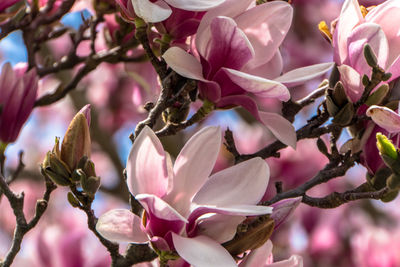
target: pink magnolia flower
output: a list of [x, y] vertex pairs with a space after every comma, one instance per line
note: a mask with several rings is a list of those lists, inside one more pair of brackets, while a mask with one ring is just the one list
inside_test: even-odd
[[256, 267], [254, 266], [261, 267], [303, 267], [303, 260], [301, 256], [295, 255], [291, 256], [289, 259], [273, 263], [272, 247], [273, 247], [272, 243], [269, 239], [264, 245], [250, 252], [239, 265], [239, 267]]
[[130, 20], [133, 20], [136, 15], [141, 18], [148, 23], [155, 23], [163, 21], [170, 17], [173, 12], [173, 8], [175, 8], [190, 11], [205, 11], [215, 7], [219, 5], [226, 0], [159, 0], [155, 1], [145, 0], [116, 0], [118, 4], [121, 8], [124, 16]]
[[16, 140], [23, 125], [29, 116], [33, 108], [38, 87], [38, 78], [34, 69], [26, 72], [27, 66], [26, 64], [17, 64], [13, 69], [9, 63], [7, 63], [3, 66], [0, 78], [0, 141], [4, 143], [10, 143]]
[[[277, 114], [270, 113], [265, 116], [260, 116], [256, 103], [248, 94], [253, 94], [260, 97], [276, 98], [286, 102], [290, 97], [289, 91], [283, 83], [291, 85], [310, 79], [327, 71], [332, 67], [331, 63], [316, 65], [291, 71], [282, 76], [278, 77], [282, 70], [282, 61], [278, 48], [290, 26], [292, 14], [292, 9], [290, 5], [281, 1], [259, 5], [253, 8], [252, 1], [233, 1], [229, 0], [205, 14], [196, 33], [196, 38], [194, 56], [177, 47], [171, 47], [164, 53], [163, 58], [172, 69], [181, 75], [199, 81], [199, 89], [201, 98], [214, 102], [217, 108], [228, 108], [240, 105], [249, 111], [260, 121], [269, 127], [277, 138], [286, 144], [295, 147], [295, 136], [293, 126]], [[270, 128], [279, 127], [279, 130]], [[272, 77], [276, 80], [267, 79]]]
[[256, 206], [265, 192], [269, 178], [269, 167], [261, 158], [254, 158], [214, 174], [208, 179], [216, 160], [221, 143], [221, 133], [219, 127], [208, 127], [195, 134], [186, 144], [178, 156], [173, 167], [168, 154], [164, 150], [159, 140], [150, 128], [145, 127], [137, 138], [130, 153], [127, 165], [128, 186], [130, 191], [143, 206], [145, 210], [143, 220], [128, 210], [119, 209], [110, 211], [100, 217], [96, 227], [100, 234], [112, 241], [141, 243], [149, 241], [160, 250], [175, 251], [187, 262], [196, 266], [236, 266], [235, 262], [228, 252], [219, 244], [233, 239], [237, 226], [248, 216], [252, 216], [271, 213], [272, 207]]
[[400, 11], [400, 2], [396, 0], [389, 0], [371, 9], [364, 18], [357, 0], [346, 0], [343, 5], [333, 36], [334, 60], [337, 64], [346, 92], [351, 101], [355, 102], [359, 99], [363, 92], [364, 88], [361, 79], [364, 74], [370, 76], [372, 71], [371, 67], [369, 67], [363, 54], [364, 44], [369, 43], [377, 57], [378, 65], [383, 68], [387, 72], [392, 73], [392, 77], [387, 82], [394, 80], [400, 76], [400, 39], [399, 35], [400, 31], [392, 25], [397, 25], [400, 21], [400, 17], [397, 15]]

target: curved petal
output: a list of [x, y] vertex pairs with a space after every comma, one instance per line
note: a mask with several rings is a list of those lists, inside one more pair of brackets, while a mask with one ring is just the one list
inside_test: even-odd
[[[200, 205], [195, 206], [195, 207], [190, 215], [188, 220], [190, 225], [189, 226], [189, 230], [196, 219], [205, 214], [209, 213], [213, 213], [225, 215], [240, 216], [255, 216], [269, 214], [273, 212], [273, 208], [268, 206], [248, 205], [230, 205], [222, 206]], [[223, 217], [228, 220], [229, 220], [229, 217]]]
[[237, 226], [247, 218], [244, 216], [236, 216], [220, 214], [215, 214], [207, 218], [201, 219], [196, 228], [196, 235], [202, 235], [207, 236], [219, 243], [223, 243], [228, 241], [232, 239], [235, 235], [237, 231]]
[[203, 76], [202, 71], [202, 67], [199, 61], [192, 55], [188, 53], [179, 47], [170, 47], [162, 56], [168, 65], [176, 72], [182, 76], [188, 78], [201, 81], [207, 81]]
[[360, 74], [355, 70], [349, 66], [347, 65], [340, 65], [342, 66], [338, 66], [338, 71], [339, 70], [342, 83], [343, 83], [345, 92], [347, 96], [353, 103], [357, 101], [361, 96], [364, 90], [364, 86], [363, 86]]
[[389, 50], [388, 42], [384, 33], [379, 25], [372, 23], [363, 23], [355, 28], [352, 33], [348, 39], [348, 46], [349, 64], [357, 71], [362, 75], [366, 74], [370, 77], [372, 72], [372, 68], [368, 65], [364, 56], [364, 46], [367, 42], [370, 45], [374, 52], [377, 57], [378, 65], [386, 70]]
[[160, 22], [166, 19], [171, 15], [172, 11], [170, 7], [163, 1], [159, 0], [154, 3], [148, 0], [127, 0], [132, 2], [136, 15], [141, 18], [146, 22], [149, 23], [153, 23]]
[[283, 84], [287, 86], [295, 86], [303, 83], [322, 75], [331, 70], [335, 63], [334, 62], [330, 62], [328, 63], [322, 63], [309, 66], [305, 67], [298, 68], [288, 72], [279, 77], [275, 78], [274, 80]]
[[286, 35], [292, 23], [293, 9], [290, 4], [283, 1], [276, 1], [258, 5], [237, 16], [235, 19], [239, 28], [243, 30], [249, 39], [255, 50], [256, 56], [248, 63], [251, 68], [255, 68], [269, 61], [278, 50], [279, 47]]
[[268, 79], [273, 79], [281, 75], [282, 74], [283, 66], [283, 60], [281, 54], [278, 50], [275, 54], [271, 59], [271, 60], [266, 63], [255, 68], [253, 68], [247, 64], [246, 64], [244, 68], [241, 69], [241, 71], [249, 74], [261, 77]]
[[272, 250], [273, 246], [271, 241], [269, 239], [265, 244], [258, 248], [250, 252], [239, 265], [239, 267], [254, 267], [252, 266], [266, 267], [268, 259], [270, 258], [272, 254]]
[[227, 0], [217, 7], [211, 10], [206, 13], [201, 21], [197, 31], [196, 38], [195, 43], [196, 41], [196, 48], [200, 55], [205, 55], [209, 40], [211, 39], [211, 32], [209, 27], [214, 18], [218, 16], [224, 16], [233, 18], [245, 11], [251, 4], [255, 0], [243, 0], [239, 1], [233, 0]]
[[381, 127], [388, 131], [390, 133], [396, 133], [400, 132], [400, 115], [392, 110], [386, 107], [376, 106], [377, 105], [373, 105], [367, 110], [366, 114], [371, 117], [373, 121]]
[[199, 205], [213, 205], [221, 207], [236, 205], [244, 205], [255, 204], [259, 202], [263, 196], [267, 187], [270, 173], [269, 168], [266, 162], [260, 158], [253, 158], [216, 173], [210, 177], [204, 185], [194, 197], [193, 202]]
[[169, 221], [180, 221], [187, 222], [187, 219], [184, 217], [171, 206], [166, 202], [162, 199], [157, 197], [158, 196], [147, 194], [140, 194], [135, 197], [141, 204], [142, 204], [144, 208], [149, 214], [151, 216], [153, 215], [161, 219]]
[[172, 189], [164, 199], [179, 212], [185, 216], [189, 210], [189, 205], [192, 198], [204, 183], [209, 176], [214, 166], [217, 159], [221, 144], [221, 131], [219, 127], [206, 127], [191, 137], [179, 154], [175, 162], [174, 169], [174, 177], [172, 185]]
[[216, 105], [217, 108], [222, 108], [226, 109], [227, 108], [231, 108], [235, 106], [241, 106], [250, 112], [257, 120], [261, 121], [259, 116], [258, 109], [257, 105], [253, 99], [246, 95], [231, 95], [233, 96], [228, 96], [221, 98], [219, 102]]
[[226, 0], [165, 0], [165, 2], [166, 2], [172, 6], [181, 9], [191, 11], [205, 11], [216, 7], [225, 1]]
[[193, 238], [186, 238], [172, 233], [172, 237], [175, 248], [178, 254], [186, 261], [192, 265], [198, 267], [218, 267], [222, 266], [227, 267], [237, 267], [236, 263], [232, 257], [225, 248], [223, 248], [220, 244], [209, 238], [205, 236], [200, 236]]
[[223, 67], [238, 69], [242, 68], [254, 55], [254, 50], [249, 40], [242, 30], [238, 28], [235, 22], [232, 18], [219, 16], [214, 18], [210, 25], [211, 33], [211, 41], [204, 57], [207, 60], [211, 67], [211, 73], [207, 74], [207, 78], [211, 79], [217, 71]]
[[400, 53], [400, 41], [399, 34], [400, 36], [400, 31], [399, 27], [395, 27], [392, 25], [400, 25], [400, 16], [398, 15], [400, 12], [400, 5], [399, 1], [395, 0], [389, 0], [377, 6], [370, 11], [365, 17], [366, 21], [378, 24], [381, 26], [385, 34], [389, 44], [389, 50], [388, 65], [391, 65], [393, 61], [397, 58]]
[[105, 238], [113, 242], [120, 242], [143, 243], [150, 241], [148, 237], [141, 229], [141, 218], [134, 214], [130, 211], [125, 209], [114, 209], [100, 216], [96, 225], [96, 230]]
[[168, 179], [169, 175], [167, 169], [164, 150], [160, 141], [151, 129], [147, 126], [145, 126], [136, 139], [132, 147], [128, 158], [126, 170], [127, 172], [127, 183], [129, 190], [133, 195], [142, 194], [153, 194], [161, 198], [165, 194], [168, 187]]
[[291, 148], [296, 149], [297, 139], [296, 132], [294, 126], [287, 120], [278, 114], [274, 113], [266, 112], [261, 112], [260, 110], [259, 114], [262, 122], [273, 134], [278, 140], [287, 145], [293, 147]]
[[339, 65], [345, 63], [348, 56], [347, 51], [347, 39], [354, 27], [364, 21], [364, 19], [361, 13], [359, 5], [357, 0], [346, 0], [343, 5], [333, 36], [334, 56], [334, 61]]
[[285, 85], [284, 85], [279, 82], [273, 80], [269, 80], [261, 77], [252, 75], [239, 71], [231, 69], [225, 68], [223, 69], [230, 79], [236, 84], [242, 88], [247, 91], [255, 94], [261, 97], [269, 97], [278, 98], [279, 100], [286, 101], [290, 99], [290, 94], [288, 90]]
[[273, 208], [273, 212], [270, 217], [274, 220], [274, 225], [275, 229], [281, 224], [291, 215], [301, 202], [302, 198], [303, 197], [298, 197], [296, 198], [285, 199], [271, 205]]

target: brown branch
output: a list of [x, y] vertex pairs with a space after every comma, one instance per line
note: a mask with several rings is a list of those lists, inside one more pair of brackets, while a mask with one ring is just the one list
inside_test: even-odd
[[20, 249], [23, 238], [25, 234], [35, 227], [47, 208], [48, 202], [50, 198], [51, 193], [56, 187], [52, 181], [49, 178], [45, 176], [46, 184], [46, 189], [42, 199], [39, 199], [36, 204], [35, 214], [31, 221], [27, 222], [25, 215], [23, 211], [24, 199], [24, 193], [17, 195], [13, 192], [12, 192], [7, 183], [2, 175], [0, 175], [0, 187], [4, 194], [7, 198], [13, 210], [14, 214], [16, 218], [16, 227], [15, 229], [11, 247], [7, 253], [4, 259], [0, 264], [1, 267], [7, 267], [11, 265]]
[[320, 184], [325, 183], [332, 179], [337, 177], [342, 176], [347, 172], [347, 170], [354, 166], [355, 162], [359, 160], [359, 154], [350, 155], [346, 154], [339, 160], [331, 161], [320, 171], [313, 177], [298, 187], [294, 189], [284, 192], [280, 193], [276, 195], [270, 200], [262, 204], [268, 205], [272, 204], [284, 199], [296, 197], [305, 195], [307, 191], [316, 186]]
[[[386, 187], [385, 187], [377, 191], [366, 191], [358, 192], [358, 190], [350, 190], [342, 193], [334, 192], [324, 197], [320, 198], [316, 198], [305, 195], [303, 197], [302, 202], [310, 206], [315, 207], [329, 209], [339, 207], [339, 206], [348, 202], [363, 199], [380, 199], [386, 195], [390, 190]], [[364, 187], [365, 184], [363, 184], [358, 187]]]

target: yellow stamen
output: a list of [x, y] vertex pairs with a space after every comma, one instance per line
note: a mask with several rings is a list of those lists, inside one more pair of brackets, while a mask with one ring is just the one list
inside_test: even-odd
[[328, 41], [332, 41], [332, 35], [330, 31], [328, 26], [325, 21], [321, 21], [318, 25], [318, 28], [321, 33]]
[[360, 9], [363, 16], [364, 18], [368, 13], [369, 11], [368, 10], [365, 6], [361, 5], [360, 4]]

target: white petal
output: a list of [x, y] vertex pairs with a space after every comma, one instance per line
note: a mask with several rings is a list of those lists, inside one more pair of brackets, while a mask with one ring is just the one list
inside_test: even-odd
[[220, 244], [209, 238], [205, 236], [198, 236], [194, 238], [186, 238], [172, 233], [172, 237], [175, 248], [179, 255], [186, 261], [192, 265], [196, 267], [237, 267], [236, 263], [232, 257], [225, 248], [223, 248]]
[[154, 3], [153, 3], [148, 0], [129, 0], [127, 1], [132, 1], [132, 4], [134, 8], [136, 15], [143, 19], [145, 22], [149, 23], [153, 23], [160, 22], [167, 19], [171, 14], [172, 12], [171, 8], [163, 1], [160, 0]]
[[400, 115], [392, 110], [386, 107], [376, 106], [377, 105], [372, 105], [366, 112], [367, 116], [370, 116], [375, 123], [386, 130], [391, 133], [396, 133], [400, 132]]
[[174, 206], [177, 211], [184, 215], [186, 215], [189, 209], [189, 204], [191, 199], [204, 183], [209, 176], [217, 159], [222, 139], [220, 127], [206, 127], [192, 136], [182, 149], [175, 162], [174, 169], [174, 178], [171, 190], [166, 197], [165, 200], [173, 206]]
[[141, 218], [134, 214], [128, 210], [122, 209], [114, 209], [100, 216], [96, 225], [96, 230], [105, 238], [113, 242], [120, 242], [143, 243], [148, 242], [148, 238], [146, 234], [141, 230]]
[[232, 205], [243, 205], [256, 204], [260, 201], [264, 194], [268, 184], [270, 171], [266, 162], [260, 158], [253, 158], [216, 173], [210, 177], [193, 199], [193, 202], [202, 205], [214, 205], [218, 207], [222, 207]]
[[131, 149], [127, 163], [126, 172], [127, 170], [127, 184], [130, 192], [134, 195], [143, 193], [152, 194], [161, 197], [165, 194], [168, 186], [169, 175], [166, 163], [164, 150], [159, 139], [149, 127], [145, 126], [136, 139]]
[[242, 88], [247, 91], [255, 94], [260, 97], [265, 97], [278, 98], [279, 100], [286, 101], [290, 98], [290, 94], [286, 86], [279, 82], [273, 80], [269, 80], [261, 77], [252, 75], [239, 71], [226, 68], [222, 68], [225, 72], [233, 82]]
[[205, 11], [210, 9], [216, 7], [225, 1], [226, 0], [165, 0], [167, 3], [174, 7], [185, 10], [192, 11]]
[[331, 62], [329, 63], [322, 63], [296, 69], [288, 72], [281, 76], [274, 79], [274, 80], [282, 83], [286, 85], [287, 86], [294, 86], [305, 82], [315, 78], [331, 70], [335, 63]]
[[261, 119], [263, 123], [274, 135], [278, 140], [287, 145], [292, 147], [292, 148], [296, 149], [297, 138], [295, 129], [293, 125], [287, 120], [278, 114], [274, 113], [266, 112], [259, 112]]
[[182, 76], [188, 78], [202, 81], [206, 81], [203, 76], [202, 71], [202, 67], [200, 63], [196, 58], [185, 51], [181, 48], [177, 47], [171, 47], [162, 56], [168, 65], [176, 72]]
[[201, 219], [197, 226], [196, 230], [199, 235], [203, 235], [207, 236], [211, 238], [219, 243], [223, 243], [228, 241], [232, 239], [235, 235], [237, 231], [237, 226], [247, 218], [244, 216], [236, 216], [221, 214], [215, 214], [210, 217]]

